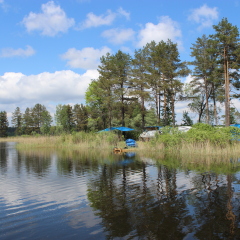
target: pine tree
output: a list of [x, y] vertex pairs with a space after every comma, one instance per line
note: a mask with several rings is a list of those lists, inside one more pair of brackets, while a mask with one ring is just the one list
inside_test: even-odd
[[20, 135], [22, 132], [23, 117], [21, 111], [19, 107], [18, 106], [12, 114], [12, 125], [15, 129], [16, 127], [15, 133], [16, 135]]
[[34, 131], [34, 124], [33, 120], [32, 109], [27, 107], [24, 114], [23, 115], [23, 133], [29, 135], [33, 133]]
[[113, 81], [114, 85], [114, 96], [117, 100], [118, 104], [116, 105], [119, 109], [120, 117], [122, 126], [125, 126], [125, 114], [127, 101], [129, 100], [126, 96], [128, 92], [127, 89], [129, 82], [128, 83], [129, 78], [131, 62], [131, 58], [129, 54], [123, 53], [123, 52], [119, 50], [115, 55], [113, 55], [111, 60]]
[[[194, 93], [203, 92], [205, 93], [205, 98], [206, 104], [203, 105], [206, 107], [206, 117], [208, 125], [210, 120], [209, 111], [209, 101], [213, 88], [212, 81], [215, 68], [211, 65], [216, 65], [216, 58], [213, 54], [212, 55], [210, 50], [211, 46], [211, 42], [204, 34], [202, 37], [197, 39], [196, 43], [190, 48], [192, 49], [191, 56], [195, 58], [195, 59], [191, 64], [195, 66], [192, 76], [193, 76], [193, 80], [191, 81], [191, 85], [194, 90]], [[215, 62], [213, 59], [215, 57]]]
[[239, 36], [239, 32], [237, 26], [233, 26], [232, 24], [228, 22], [227, 18], [223, 18], [218, 25], [214, 25], [213, 27], [216, 33], [211, 35], [212, 39], [216, 42], [218, 58], [219, 62], [222, 66], [223, 71], [224, 75], [225, 97], [225, 125], [228, 126], [230, 125], [230, 95], [231, 87], [235, 87], [239, 85], [239, 75], [238, 71], [240, 67], [240, 53]]
[[140, 49], [135, 51], [134, 60], [133, 58], [132, 63], [133, 67], [131, 73], [131, 77], [129, 85], [130, 90], [130, 94], [135, 96], [140, 99], [141, 109], [141, 126], [142, 130], [144, 129], [145, 125], [145, 121], [146, 111], [145, 102], [149, 100], [150, 100], [150, 91], [147, 91], [150, 89], [149, 80], [147, 72], [147, 64], [146, 60], [147, 56], [147, 51], [146, 47], [142, 49]]
[[75, 104], [73, 110], [73, 116], [75, 124], [76, 130], [79, 131], [87, 131], [88, 115], [87, 107], [82, 104]]
[[[168, 110], [171, 111], [172, 119], [172, 123], [174, 127], [175, 125], [175, 102], [176, 102], [178, 98], [178, 93], [179, 95], [182, 91], [182, 87], [183, 85], [179, 79], [181, 77], [185, 77], [190, 72], [185, 62], [180, 61], [177, 45], [168, 40], [166, 43], [165, 48], [165, 54], [164, 56], [165, 60], [162, 65], [162, 72], [164, 80], [164, 109], [165, 113], [164, 115], [166, 119], [167, 118], [169, 114], [167, 114]], [[170, 106], [168, 106], [168, 102], [170, 102]], [[165, 123], [167, 121], [165, 118]]]
[[38, 104], [35, 105], [32, 109], [32, 117], [34, 130], [36, 133], [40, 133], [40, 128], [43, 124], [43, 113], [47, 111], [45, 106], [38, 103]]
[[0, 114], [0, 137], [7, 137], [7, 132], [9, 123], [8, 125], [8, 122], [7, 115], [6, 111], [1, 111]]
[[43, 134], [49, 134], [51, 128], [52, 118], [52, 117], [48, 111], [46, 110], [47, 111], [43, 111], [41, 114], [41, 123], [40, 132]]

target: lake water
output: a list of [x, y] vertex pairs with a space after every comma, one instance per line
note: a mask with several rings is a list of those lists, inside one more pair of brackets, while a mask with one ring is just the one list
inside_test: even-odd
[[99, 157], [99, 161], [91, 155], [87, 155], [40, 151], [34, 152], [20, 152], [16, 150], [14, 143], [0, 143], [0, 239], [87, 239], [177, 239], [240, 239], [240, 172], [233, 167], [230, 172], [221, 173], [212, 171], [204, 172], [197, 172], [194, 168], [190, 169], [179, 167], [171, 167], [151, 159], [138, 156], [133, 153], [125, 155], [115, 155], [111, 153], [106, 157]]

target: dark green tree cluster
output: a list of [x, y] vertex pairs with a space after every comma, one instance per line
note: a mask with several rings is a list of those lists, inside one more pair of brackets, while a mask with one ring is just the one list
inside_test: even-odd
[[89, 109], [92, 126], [105, 128], [115, 125], [129, 126], [143, 128], [146, 123], [146, 119], [147, 115], [153, 113], [147, 107], [147, 105], [155, 109], [155, 123], [163, 125], [175, 125], [175, 105], [179, 98], [182, 92], [182, 85], [180, 78], [187, 75], [189, 72], [186, 63], [180, 60], [177, 45], [168, 40], [167, 42], [162, 41], [158, 43], [153, 41], [142, 48], [143, 49], [136, 50], [133, 58], [129, 55], [119, 50], [116, 54], [107, 54], [101, 58], [101, 64], [98, 69], [100, 77], [92, 81], [86, 93], [86, 102]]
[[47, 110], [45, 106], [40, 104], [37, 104], [32, 108], [27, 107], [24, 113], [23, 114], [18, 106], [12, 114], [12, 126], [16, 129], [15, 134], [18, 135], [26, 134], [29, 135], [35, 133], [40, 133], [45, 134], [49, 133], [52, 121], [52, 118], [50, 114]]
[[7, 137], [8, 123], [7, 115], [6, 111], [1, 111], [0, 114], [0, 137]]
[[82, 104], [75, 104], [73, 107], [69, 105], [58, 105], [56, 108], [55, 120], [58, 128], [60, 128], [60, 132], [65, 132], [69, 133], [73, 131], [87, 131], [88, 129], [88, 112], [86, 107]]
[[[27, 107], [23, 113], [18, 106], [12, 114], [12, 118], [11, 122], [15, 135], [21, 135], [44, 134], [50, 134], [52, 135], [64, 133], [69, 133], [73, 131], [89, 131], [88, 122], [89, 116], [88, 112], [87, 107], [82, 104], [75, 104], [73, 107], [69, 105], [57, 105], [56, 108], [55, 119], [55, 123], [53, 124], [53, 120], [51, 115], [44, 105], [38, 104], [31, 108]], [[1, 112], [1, 121], [0, 125], [1, 131], [1, 136], [7, 136], [8, 123], [7, 120], [6, 112]]]

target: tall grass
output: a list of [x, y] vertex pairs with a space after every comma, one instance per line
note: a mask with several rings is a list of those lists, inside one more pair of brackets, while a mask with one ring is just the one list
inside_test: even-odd
[[39, 135], [33, 136], [28, 136], [12, 137], [1, 139], [1, 141], [10, 141], [17, 142], [17, 148], [53, 148], [60, 149], [58, 148], [77, 149], [96, 149], [100, 150], [111, 149], [115, 146], [119, 146], [119, 140], [117, 135], [110, 132], [108, 133], [92, 133], [78, 132], [71, 134], [63, 134], [59, 136], [43, 136]]

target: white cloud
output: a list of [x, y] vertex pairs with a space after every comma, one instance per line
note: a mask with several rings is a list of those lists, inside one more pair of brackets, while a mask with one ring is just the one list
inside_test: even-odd
[[87, 18], [84, 22], [80, 24], [80, 29], [90, 28], [92, 27], [96, 27], [104, 25], [111, 25], [113, 21], [114, 21], [116, 17], [116, 13], [115, 13], [110, 10], [108, 10], [106, 14], [98, 16], [93, 13], [92, 12], [87, 14]]
[[80, 102], [84, 100], [85, 92], [91, 80], [98, 77], [98, 70], [89, 70], [85, 73], [81, 75], [69, 70], [63, 71], [57, 71], [53, 73], [45, 72], [37, 75], [33, 75], [27, 76], [21, 73], [9, 72], [6, 73], [2, 76], [0, 76], [0, 103], [6, 106], [16, 103], [20, 106], [22, 104], [27, 103], [31, 106], [36, 103], [53, 102], [60, 103], [66, 101], [76, 101]]
[[72, 68], [91, 69], [96, 69], [99, 63], [100, 58], [108, 52], [112, 52], [110, 51], [112, 50], [107, 47], [103, 47], [102, 49], [95, 49], [91, 47], [86, 47], [88, 48], [83, 48], [82, 50], [78, 50], [74, 48], [69, 49], [67, 52], [62, 55], [61, 56], [62, 59], [68, 60], [67, 65], [71, 66]]
[[188, 84], [193, 80], [193, 76], [192, 75], [188, 75], [186, 78], [184, 83], [187, 84]]
[[35, 50], [30, 46], [26, 46], [26, 49], [18, 48], [19, 49], [7, 48], [1, 49], [0, 56], [1, 57], [13, 57], [17, 56], [22, 57], [27, 57], [31, 56], [35, 54]]
[[111, 29], [107, 30], [102, 33], [102, 36], [108, 39], [109, 41], [110, 42], [114, 44], [122, 44], [127, 41], [133, 40], [135, 32], [130, 28], [126, 29], [120, 29], [114, 28], [116, 29]]
[[199, 27], [198, 29], [201, 30], [202, 28], [211, 27], [213, 24], [215, 22], [213, 21], [218, 19], [218, 11], [216, 7], [212, 8], [208, 7], [205, 3], [202, 7], [195, 9], [194, 8], [191, 12], [191, 15], [189, 15], [188, 20], [193, 21], [201, 25]]
[[182, 45], [180, 39], [182, 35], [180, 28], [177, 22], [173, 21], [169, 16], [162, 16], [160, 19], [159, 23], [156, 25], [152, 23], [149, 23], [145, 24], [145, 28], [141, 30], [140, 30], [138, 38], [139, 38], [138, 47], [141, 47], [154, 40], [155, 41], [157, 42], [163, 40], [163, 41], [167, 41], [169, 39], [173, 41], [178, 43], [178, 45]]
[[130, 20], [130, 13], [126, 11], [121, 7], [120, 7], [117, 12], [121, 15], [122, 15], [128, 20]]
[[110, 25], [111, 25], [118, 15], [119, 16], [124, 16], [128, 21], [130, 18], [130, 13], [126, 11], [122, 8], [121, 7], [116, 11], [118, 12], [112, 12], [111, 10], [107, 10], [106, 14], [99, 15], [99, 16], [94, 14], [93, 12], [88, 13], [87, 16], [86, 20], [81, 23], [80, 23], [78, 31], [79, 30], [80, 30], [93, 27], [97, 27], [105, 25], [109, 26]]
[[233, 98], [232, 100], [231, 98], [231, 103], [233, 107], [235, 107], [240, 113], [240, 103], [239, 99], [237, 99]]
[[42, 9], [42, 13], [36, 13], [30, 12], [29, 15], [24, 18], [22, 22], [25, 26], [28, 32], [36, 31], [40, 31], [42, 35], [50, 36], [54, 36], [60, 32], [64, 33], [65, 32], [71, 27], [75, 24], [75, 22], [73, 18], [67, 18], [66, 14], [65, 13], [61, 8], [60, 6], [55, 5], [53, 1], [49, 1], [48, 3], [44, 4], [42, 4], [41, 9]]

